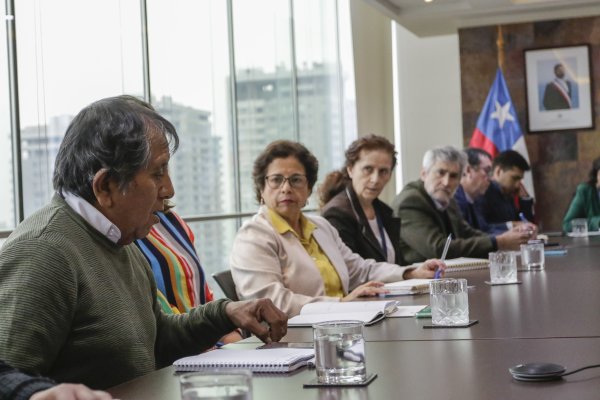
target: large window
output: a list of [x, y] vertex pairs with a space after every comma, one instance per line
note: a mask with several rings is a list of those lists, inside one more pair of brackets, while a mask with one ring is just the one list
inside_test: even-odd
[[235, 80], [238, 130], [241, 200], [241, 211], [256, 211], [257, 203], [251, 176], [253, 161], [266, 145], [276, 139], [295, 139], [295, 114], [293, 86], [292, 55], [290, 29], [291, 12], [288, 1], [274, 0], [234, 0], [233, 5], [234, 21], [233, 25], [236, 75]]
[[19, 0], [16, 4], [16, 14], [22, 166], [24, 211], [26, 216], [48, 202], [53, 192], [51, 183], [55, 156], [66, 129], [75, 114], [86, 105], [100, 98], [126, 93], [136, 95], [143, 95], [139, 3], [130, 1], [110, 0], [77, 1], [69, 0]]
[[[170, 163], [170, 171], [176, 193], [174, 199], [175, 209], [181, 216], [214, 215], [235, 212], [235, 207], [231, 136], [231, 110], [229, 106], [229, 74], [230, 64], [227, 16], [227, 2], [220, 0], [180, 0], [175, 2], [168, 0], [148, 0], [148, 9], [151, 98], [156, 109], [174, 124], [180, 137], [180, 147]], [[227, 255], [237, 227], [235, 220], [219, 221], [193, 223], [197, 246], [203, 266], [210, 271], [226, 269]]]
[[[75, 113], [94, 100], [125, 93], [141, 97], [148, 96], [154, 107], [175, 125], [181, 138], [179, 149], [171, 161], [170, 170], [175, 189], [175, 210], [189, 221], [195, 233], [202, 263], [208, 274], [228, 268], [228, 258], [235, 233], [244, 219], [258, 209], [251, 177], [253, 161], [269, 142], [278, 139], [300, 140], [315, 153], [321, 164], [320, 177], [341, 165], [345, 143], [356, 136], [355, 128], [346, 121], [354, 116], [353, 89], [348, 90], [347, 83], [353, 81], [350, 50], [347, 1], [293, 0], [146, 0], [146, 8], [133, 0], [19, 0], [16, 8], [19, 86], [20, 92], [23, 195], [26, 216], [47, 202], [53, 193], [51, 181], [55, 155], [67, 126]], [[11, 172], [11, 138], [7, 95], [0, 102], [0, 111], [7, 110], [0, 121], [0, 158], [5, 163], [0, 180], [5, 187], [14, 187]], [[10, 229], [14, 224], [14, 199], [5, 197], [0, 217], [0, 225]], [[144, 64], [144, 46], [142, 21], [147, 21], [148, 64]], [[1, 63], [0, 89], [7, 87], [7, 63]], [[0, 35], [0, 46], [5, 46], [6, 38]], [[342, 42], [348, 49], [340, 49]]]

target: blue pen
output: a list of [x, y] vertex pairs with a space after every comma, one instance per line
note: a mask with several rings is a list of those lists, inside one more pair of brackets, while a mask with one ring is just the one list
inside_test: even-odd
[[[530, 223], [521, 211], [519, 214], [520, 221], [521, 220], [524, 224], [528, 224]], [[533, 231], [529, 229], [527, 232], [531, 238]]]
[[520, 212], [519, 215], [520, 220], [524, 223], [529, 223], [529, 222], [526, 218], [522, 212]]
[[[442, 262], [445, 261], [445, 260], [447, 253], [451, 240], [452, 235], [451, 232], [447, 238], [443, 251], [441, 259]], [[434, 275], [434, 279], [438, 279], [442, 276], [441, 275], [442, 270], [438, 268], [435, 273]]]

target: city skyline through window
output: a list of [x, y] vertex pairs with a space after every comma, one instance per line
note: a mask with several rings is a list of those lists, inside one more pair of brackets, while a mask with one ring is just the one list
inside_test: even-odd
[[[257, 210], [251, 174], [253, 160], [270, 141], [277, 139], [299, 140], [315, 153], [320, 163], [319, 179], [332, 170], [341, 167], [346, 141], [356, 136], [352, 69], [347, 73], [342, 64], [350, 65], [348, 49], [339, 49], [340, 43], [349, 43], [349, 30], [340, 38], [340, 25], [349, 29], [349, 22], [340, 23], [338, 19], [349, 18], [347, 2], [261, 0], [252, 2], [231, 0], [231, 17], [226, 2], [215, 0], [170, 2], [165, 0], [147, 0], [151, 104], [174, 124], [181, 139], [180, 147], [169, 165], [175, 189], [175, 209], [183, 218], [190, 217], [201, 261], [208, 274], [227, 268], [230, 246], [243, 218], [222, 216], [251, 213]], [[16, 8], [19, 87], [20, 92], [23, 193], [26, 217], [48, 202], [53, 193], [51, 181], [55, 156], [67, 126], [80, 109], [98, 99], [123, 93], [144, 97], [140, 8], [136, 0], [97, 0], [83, 3], [72, 0], [55, 0], [51, 4], [38, 0], [22, 0]], [[0, 121], [3, 167], [0, 180], [13, 190], [10, 145], [10, 120]], [[5, 198], [0, 216], [1, 229], [12, 229], [15, 223], [14, 200]], [[8, 99], [3, 98], [0, 107], [8, 109]], [[0, 73], [5, 72], [8, 64], [3, 62]], [[8, 82], [0, 80], [0, 88]], [[309, 206], [317, 207], [314, 199]]]

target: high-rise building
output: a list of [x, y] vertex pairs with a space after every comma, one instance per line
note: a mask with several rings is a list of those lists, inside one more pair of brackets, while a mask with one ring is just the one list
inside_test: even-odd
[[[237, 112], [239, 136], [242, 210], [247, 211], [257, 208], [250, 175], [255, 157], [271, 142], [278, 139], [294, 139], [294, 123], [291, 72], [284, 68], [279, 68], [274, 72], [265, 72], [259, 69], [239, 70], [236, 77]], [[298, 115], [299, 139], [317, 158], [320, 164], [319, 177], [323, 177], [327, 173], [342, 166], [343, 161], [344, 143], [341, 113], [341, 106], [339, 102], [339, 84], [336, 71], [330, 66], [322, 64], [314, 64], [309, 67], [305, 66], [297, 71]]]
[[[222, 205], [223, 192], [222, 159], [220, 137], [212, 135], [212, 129], [210, 118], [212, 113], [176, 103], [171, 97], [164, 97], [153, 103], [157, 111], [174, 125], [178, 133], [180, 141], [178, 150], [170, 161], [169, 168], [170, 175], [175, 189], [174, 203], [176, 212], [182, 216], [191, 216], [216, 214], [224, 212]], [[227, 253], [224, 249], [224, 235], [219, 221], [198, 224], [194, 224], [194, 230], [197, 240], [197, 249], [200, 254], [201, 262], [209, 271], [222, 269], [226, 260]]]
[[24, 215], [27, 216], [48, 203], [54, 192], [52, 181], [55, 159], [61, 142], [67, 128], [74, 116], [64, 115], [50, 118], [48, 125], [41, 125], [26, 127], [21, 130], [21, 143]]

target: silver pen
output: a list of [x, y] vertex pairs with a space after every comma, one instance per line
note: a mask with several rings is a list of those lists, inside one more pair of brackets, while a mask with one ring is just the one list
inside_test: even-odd
[[[446, 241], [445, 244], [442, 255], [440, 260], [443, 262], [444, 262], [451, 242], [452, 236], [451, 232], [448, 236]], [[441, 275], [441, 270], [439, 269], [435, 272], [434, 277], [434, 279], [439, 279]]]

